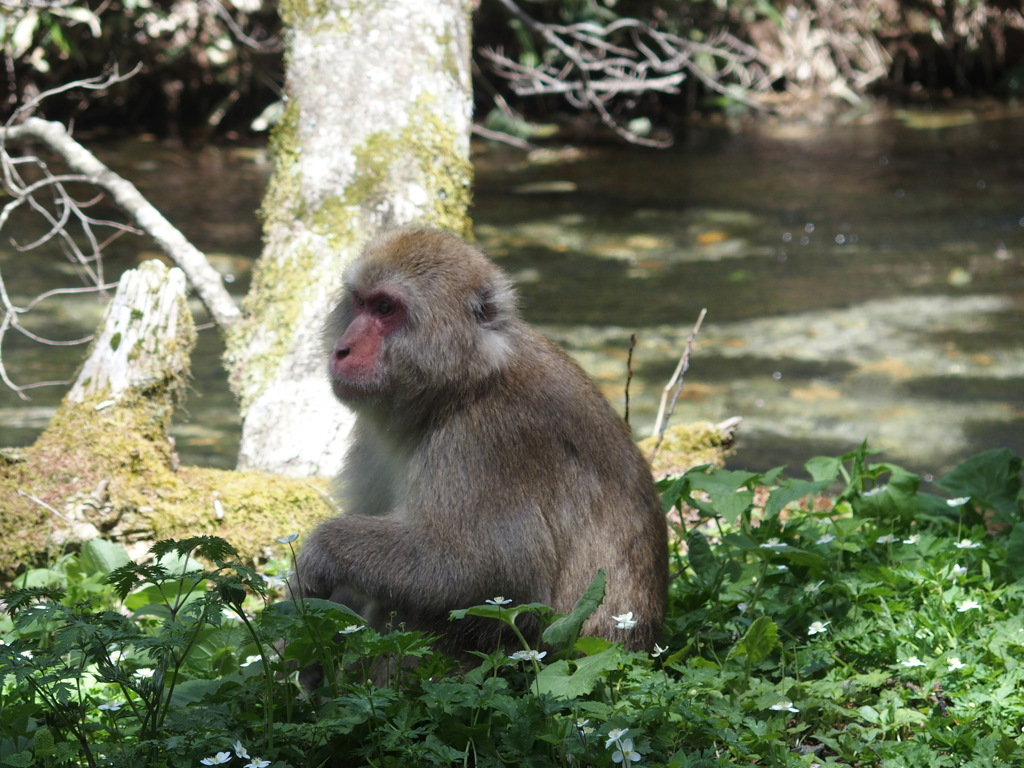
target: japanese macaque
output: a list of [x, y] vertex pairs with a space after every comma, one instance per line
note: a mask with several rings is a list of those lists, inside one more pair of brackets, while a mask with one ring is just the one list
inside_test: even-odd
[[[606, 600], [582, 628], [586, 634], [621, 640], [633, 648], [650, 647], [661, 633], [667, 584], [667, 527], [650, 472], [627, 427], [582, 370], [567, 354], [520, 319], [511, 280], [477, 248], [444, 231], [393, 230], [374, 240], [344, 274], [345, 289], [328, 321], [329, 374], [335, 395], [357, 414], [352, 444], [338, 481], [338, 494], [345, 513], [318, 525], [306, 538], [296, 565], [302, 595], [344, 602], [379, 630], [391, 625], [442, 635], [439, 647], [451, 653], [496, 650], [499, 622], [481, 619], [449, 622], [449, 612], [501, 596], [518, 603], [541, 602], [568, 613], [601, 568], [607, 575]], [[624, 632], [611, 617], [632, 611], [636, 626]]]

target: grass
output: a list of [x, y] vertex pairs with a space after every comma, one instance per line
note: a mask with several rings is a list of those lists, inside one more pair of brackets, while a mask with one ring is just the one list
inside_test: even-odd
[[[509, 647], [481, 657], [479, 667], [459, 671], [417, 633], [376, 634], [346, 609], [322, 600], [298, 604], [278, 599], [285, 563], [268, 563], [258, 572], [242, 564], [226, 541], [209, 537], [158, 543], [145, 564], [131, 563], [120, 546], [95, 540], [46, 569], [26, 571], [4, 598], [0, 637], [0, 766], [404, 766], [829, 766], [1024, 766], [1024, 503], [1020, 459], [1001, 449], [973, 457], [925, 490], [919, 477], [889, 463], [872, 463], [864, 446], [845, 456], [812, 460], [804, 477], [696, 468], [661, 485], [675, 527], [669, 609], [663, 641], [653, 653], [629, 653], [618, 644], [578, 636], [579, 626], [603, 596], [603, 573], [567, 618], [554, 616], [542, 605], [515, 606], [498, 599], [455, 615], [485, 616], [508, 625]], [[515, 631], [515, 617], [535, 612], [547, 626], [543, 649], [527, 649]], [[324, 669], [324, 686], [315, 697], [303, 696], [296, 671], [315, 662]], [[381, 658], [395, 669], [390, 686], [376, 687], [364, 681]]]

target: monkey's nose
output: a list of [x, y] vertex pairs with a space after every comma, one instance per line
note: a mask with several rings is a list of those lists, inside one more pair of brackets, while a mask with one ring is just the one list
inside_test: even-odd
[[334, 351], [334, 355], [335, 359], [340, 360], [345, 358], [350, 355], [351, 350], [350, 346], [346, 344], [339, 344], [341, 343], [335, 345]]

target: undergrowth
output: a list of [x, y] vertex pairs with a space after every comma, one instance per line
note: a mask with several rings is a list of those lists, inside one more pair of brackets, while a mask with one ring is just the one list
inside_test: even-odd
[[[27, 570], [4, 596], [0, 618], [0, 766], [231, 766], [253, 768], [296, 766], [727, 766], [991, 766], [1024, 764], [1024, 505], [1019, 458], [999, 449], [969, 459], [925, 491], [919, 477], [889, 463], [872, 463], [864, 446], [843, 457], [814, 459], [805, 466], [809, 478], [697, 468], [661, 484], [675, 530], [669, 610], [663, 640], [651, 653], [628, 652], [620, 644], [579, 636], [579, 627], [603, 596], [603, 573], [566, 618], [538, 605], [515, 605], [503, 595], [453, 615], [454, 622], [471, 615], [505, 623], [505, 644], [468, 669], [432, 651], [429, 637], [399, 630], [380, 636], [345, 608], [323, 601], [279, 600], [286, 564], [270, 563], [259, 572], [243, 564], [227, 542], [211, 537], [159, 542], [144, 563], [132, 563], [120, 546], [96, 539], [45, 569]], [[546, 627], [541, 648], [528, 648], [514, 622], [525, 611], [537, 615]], [[297, 678], [314, 663], [322, 670], [321, 688], [308, 696]], [[383, 666], [392, 673], [386, 687], [368, 683]]]

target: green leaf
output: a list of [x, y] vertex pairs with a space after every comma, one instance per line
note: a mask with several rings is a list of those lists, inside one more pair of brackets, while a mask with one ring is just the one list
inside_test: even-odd
[[687, 538], [688, 559], [701, 585], [706, 588], [713, 585], [718, 576], [719, 565], [705, 536], [698, 531], [694, 531]]
[[594, 613], [604, 600], [606, 585], [606, 576], [604, 570], [599, 570], [585, 592], [575, 604], [570, 614], [555, 621], [545, 630], [542, 636], [543, 642], [558, 648], [565, 648], [574, 643], [584, 622]]
[[79, 555], [83, 573], [105, 575], [131, 562], [129, 557], [123, 546], [100, 538], [95, 538], [83, 544]]
[[206, 696], [216, 693], [223, 683], [219, 680], [211, 680], [195, 679], [180, 682], [175, 687], [170, 702], [173, 707], [184, 710], [189, 704], [196, 704], [203, 700]]
[[842, 464], [842, 459], [834, 457], [827, 457], [819, 456], [811, 459], [804, 464], [805, 468], [811, 476], [813, 481], [830, 484], [838, 477]]
[[792, 479], [788, 479], [779, 487], [773, 489], [765, 506], [765, 519], [774, 519], [787, 506], [793, 502], [808, 496], [820, 494], [826, 490], [834, 478], [834, 477], [816, 481], [808, 481]]
[[744, 635], [736, 644], [730, 654], [730, 658], [746, 654], [750, 665], [756, 664], [765, 658], [779, 643], [778, 628], [772, 619], [766, 616], [757, 618]]
[[1010, 579], [1019, 580], [1024, 579], [1024, 522], [1018, 522], [1013, 527], [1007, 540], [1005, 566]]
[[[740, 471], [722, 470], [715, 470], [709, 473], [691, 476], [691, 486], [693, 490], [706, 491], [711, 497], [711, 504], [716, 514], [729, 521], [733, 522], [749, 509], [753, 501], [753, 491], [748, 487], [761, 478], [760, 474]], [[704, 510], [697, 500], [688, 499], [688, 502]]]
[[582, 658], [574, 662], [575, 671], [570, 671], [570, 664], [565, 661], [558, 661], [543, 668], [537, 678], [537, 685], [541, 694], [548, 694], [557, 698], [574, 699], [591, 694], [601, 677], [610, 670], [617, 669], [622, 660], [622, 651], [620, 646], [611, 646], [600, 653]]
[[958, 497], [969, 497], [976, 503], [996, 510], [1007, 518], [1018, 520], [1024, 517], [1019, 497], [1021, 493], [1021, 460], [1005, 448], [988, 451], [967, 459], [936, 482], [938, 486]]

